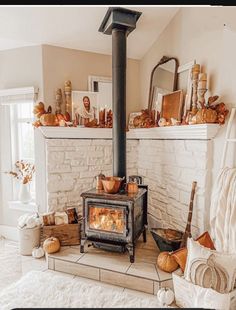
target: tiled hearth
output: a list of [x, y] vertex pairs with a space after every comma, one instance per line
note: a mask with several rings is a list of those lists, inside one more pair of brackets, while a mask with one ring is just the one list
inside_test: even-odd
[[136, 251], [135, 263], [131, 264], [127, 253], [121, 253], [109, 252], [91, 247], [86, 247], [84, 255], [80, 253], [79, 246], [63, 247], [60, 252], [48, 255], [47, 260], [49, 269], [75, 275], [111, 284], [152, 294], [156, 294], [157, 290], [161, 287], [172, 287], [172, 278], [171, 274], [162, 271], [156, 267], [156, 262], [159, 251], [150, 233], [147, 233], [147, 243], [143, 243], [141, 236], [138, 241]]

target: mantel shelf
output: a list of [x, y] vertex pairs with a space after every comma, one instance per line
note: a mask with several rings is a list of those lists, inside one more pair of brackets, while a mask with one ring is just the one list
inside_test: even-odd
[[[197, 125], [170, 126], [166, 127], [145, 128], [135, 129], [130, 129], [127, 133], [127, 139], [135, 139], [139, 140], [146, 139], [162, 139], [169, 140], [167, 139], [196, 140], [206, 140], [213, 139], [216, 135], [220, 127], [218, 124], [201, 124]], [[42, 133], [45, 138], [48, 139], [54, 138], [59, 139], [112, 139], [112, 129], [106, 128], [95, 128], [73, 127], [53, 127], [49, 126], [45, 127], [42, 126], [38, 128]]]

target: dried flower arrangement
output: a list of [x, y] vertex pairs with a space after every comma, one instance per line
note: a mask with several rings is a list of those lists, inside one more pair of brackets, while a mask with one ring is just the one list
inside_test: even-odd
[[19, 180], [23, 183], [21, 184], [28, 184], [31, 180], [32, 182], [32, 178], [35, 171], [35, 165], [29, 162], [26, 162], [22, 160], [18, 161], [15, 162], [16, 171], [12, 171], [6, 172], [6, 173], [11, 175], [18, 180]]

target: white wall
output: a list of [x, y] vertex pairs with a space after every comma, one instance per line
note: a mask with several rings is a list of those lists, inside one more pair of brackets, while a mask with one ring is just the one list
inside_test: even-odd
[[[59, 87], [63, 88], [65, 80], [71, 79], [73, 90], [88, 90], [88, 75], [111, 76], [112, 67], [111, 60], [111, 56], [95, 53], [81, 51], [47, 45], [39, 46], [26, 47], [2, 51], [0, 51], [0, 89], [13, 88], [19, 87], [34, 86], [39, 88], [39, 100], [45, 101], [46, 106], [50, 105], [54, 106], [54, 89]], [[128, 59], [127, 64], [127, 113], [139, 110], [140, 104], [139, 69], [139, 60]], [[0, 206], [0, 225], [16, 226], [18, 217], [24, 213], [24, 211], [18, 211], [10, 209], [7, 203], [7, 199], [2, 199], [0, 191], [0, 200], [4, 200]], [[0, 181], [9, 176], [1, 175]]]
[[[50, 105], [53, 107], [55, 103], [55, 89], [60, 88], [64, 91], [64, 82], [67, 80], [71, 80], [73, 90], [80, 90], [84, 91], [88, 90], [88, 75], [111, 77], [112, 73], [112, 60], [111, 56], [107, 55], [71, 49], [47, 45], [43, 45], [43, 71], [44, 93], [45, 94], [44, 98], [46, 106]], [[140, 105], [139, 69], [140, 60], [128, 59], [127, 64], [127, 97], [126, 95], [127, 103], [127, 117], [130, 112], [139, 111]]]
[[[39, 88], [39, 96], [40, 100], [43, 96], [42, 59], [42, 46], [33, 46], [31, 47], [26, 47], [14, 49], [10, 50], [0, 51], [0, 89], [17, 88], [30, 86], [34, 86]], [[5, 199], [1, 200], [0, 209], [0, 225], [2, 224], [12, 226], [17, 226], [17, 218], [25, 212], [23, 212], [10, 209]], [[2, 173], [1, 174], [1, 181], [5, 182], [5, 184], [10, 177]], [[2, 147], [0, 154], [2, 160], [4, 157], [4, 147]], [[5, 167], [1, 167], [0, 171], [7, 170], [5, 165]], [[7, 148], [7, 143], [4, 141], [3, 145]], [[7, 120], [1, 120], [3, 124]]]
[[[141, 102], [143, 107], [147, 107], [150, 76], [152, 68], [156, 65], [163, 55], [176, 57], [179, 61], [180, 66], [194, 59], [202, 65], [203, 72], [208, 72], [209, 80], [207, 97], [211, 95], [219, 95], [221, 100], [229, 107], [236, 106], [236, 77], [235, 73], [236, 63], [236, 21], [235, 17], [236, 11], [236, 7], [190, 7], [188, 8], [181, 8], [152, 47], [141, 60], [140, 69]], [[222, 143], [224, 142], [225, 130], [225, 125], [219, 132], [217, 138], [214, 142], [213, 150], [214, 152], [213, 165], [214, 163], [213, 178], [217, 174], [219, 167], [222, 154]]]

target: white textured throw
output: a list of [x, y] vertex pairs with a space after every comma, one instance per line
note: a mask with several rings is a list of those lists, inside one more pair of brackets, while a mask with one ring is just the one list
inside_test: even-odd
[[215, 182], [213, 189], [211, 198], [210, 219], [211, 235], [214, 240], [215, 246], [217, 251], [232, 253], [236, 253], [236, 168], [229, 168], [225, 167], [227, 168], [222, 169]]
[[98, 283], [89, 283], [80, 279], [71, 279], [64, 276], [38, 271], [31, 271], [24, 276], [18, 281], [9, 286], [0, 293], [0, 310], [9, 310], [15, 308], [43, 308], [95, 308], [156, 308], [160, 307], [156, 297], [151, 295], [150, 298], [141, 297], [108, 287], [103, 286]]

